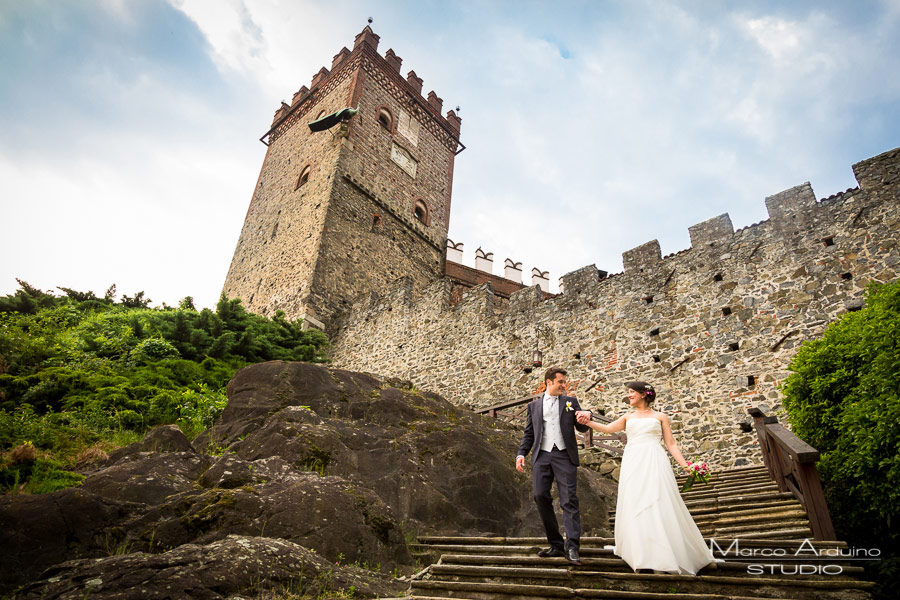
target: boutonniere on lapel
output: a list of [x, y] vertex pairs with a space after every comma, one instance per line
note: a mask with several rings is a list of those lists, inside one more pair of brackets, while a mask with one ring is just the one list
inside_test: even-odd
[[572, 406], [572, 405], [571, 401], [567, 401], [565, 410], [568, 412], [574, 410]]

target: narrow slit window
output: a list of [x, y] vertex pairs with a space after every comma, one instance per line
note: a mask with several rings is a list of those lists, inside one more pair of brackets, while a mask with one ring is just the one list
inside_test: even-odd
[[309, 179], [311, 171], [311, 165], [306, 165], [301, 172], [298, 178], [295, 187], [295, 191], [307, 183]]

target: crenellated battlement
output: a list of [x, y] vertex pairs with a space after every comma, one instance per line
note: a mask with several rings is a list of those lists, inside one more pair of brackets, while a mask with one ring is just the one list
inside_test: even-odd
[[[403, 60], [393, 49], [388, 49], [382, 57], [377, 51], [380, 38], [368, 25], [356, 36], [352, 51], [345, 47], [333, 57], [330, 70], [324, 66], [312, 77], [309, 88], [303, 86], [293, 94], [291, 104], [281, 103], [274, 115], [271, 128], [261, 139], [272, 141], [298, 122], [321, 97], [330, 91], [329, 86], [362, 67], [367, 68], [366, 61], [375, 61], [377, 73], [390, 74], [394, 88], [415, 103], [420, 116], [428, 115], [429, 119], [443, 130], [443, 136], [455, 152], [460, 143], [461, 119], [453, 109], [441, 116], [443, 101], [433, 89], [426, 96], [422, 96], [423, 80], [411, 69], [405, 79], [399, 74]], [[354, 98], [348, 98], [348, 105], [352, 104]]]
[[[900, 277], [900, 148], [853, 165], [860, 186], [817, 201], [808, 182], [765, 198], [770, 219], [735, 230], [727, 213], [690, 226], [691, 247], [663, 257], [656, 239], [623, 253], [623, 272], [611, 275], [592, 264], [560, 276], [560, 294], [545, 294], [537, 284], [501, 296], [490, 282], [471, 287], [455, 299], [453, 282], [445, 277], [417, 290], [404, 278], [390, 295], [362, 298], [342, 316], [333, 338], [335, 365], [354, 369], [377, 368], [382, 373], [411, 380], [420, 388], [435, 390], [458, 404], [481, 407], [539, 390], [540, 382], [530, 358], [539, 349], [545, 366], [558, 365], [569, 370], [570, 390], [584, 405], [612, 416], [623, 412], [621, 385], [629, 379], [644, 379], [657, 385], [659, 408], [669, 415], [686, 456], [700, 456], [717, 467], [739, 466], [756, 460], [755, 437], [744, 432], [747, 405], [765, 405], [768, 411], [781, 411], [779, 386], [792, 356], [803, 341], [819, 336], [827, 324], [844, 313], [861, 307], [865, 287], [871, 282], [892, 282]], [[512, 282], [509, 269], [521, 271], [521, 264], [506, 258], [504, 276], [491, 275], [495, 280]], [[462, 243], [447, 242], [447, 261], [462, 259]], [[533, 268], [533, 276], [547, 281], [548, 273]], [[482, 262], [493, 256], [478, 249]]]

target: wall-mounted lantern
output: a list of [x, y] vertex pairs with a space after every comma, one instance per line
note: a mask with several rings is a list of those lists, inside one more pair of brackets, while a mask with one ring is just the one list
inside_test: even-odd
[[542, 367], [542, 352], [539, 350], [535, 350], [533, 353], [533, 361], [532, 363], [534, 367]]

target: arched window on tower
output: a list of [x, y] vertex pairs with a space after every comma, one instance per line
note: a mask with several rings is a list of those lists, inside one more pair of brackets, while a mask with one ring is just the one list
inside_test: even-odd
[[301, 187], [306, 184], [309, 178], [311, 171], [311, 167], [308, 163], [302, 170], [296, 182], [295, 191]]
[[430, 224], [430, 212], [427, 205], [423, 200], [420, 199], [416, 201], [414, 206], [413, 215], [415, 218], [426, 226]]
[[393, 130], [393, 116], [389, 110], [385, 107], [381, 107], [378, 111], [378, 116], [377, 118], [380, 125], [390, 132], [394, 131]]

